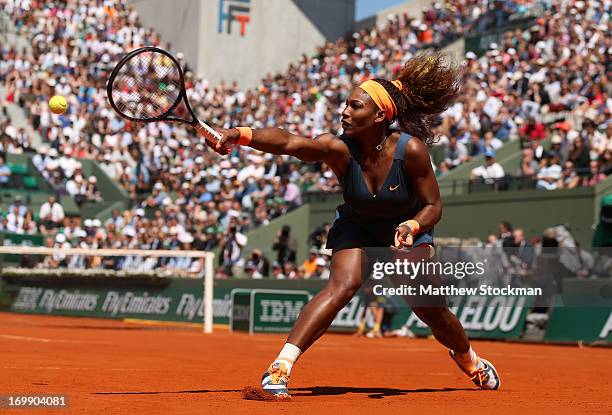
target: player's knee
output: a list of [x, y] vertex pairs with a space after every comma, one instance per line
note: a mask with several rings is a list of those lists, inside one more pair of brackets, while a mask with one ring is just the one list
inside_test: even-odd
[[360, 287], [360, 283], [358, 279], [347, 278], [347, 279], [341, 282], [330, 284], [327, 288], [329, 294], [332, 298], [332, 301], [337, 304], [340, 308], [347, 304], [353, 297], [356, 293]]

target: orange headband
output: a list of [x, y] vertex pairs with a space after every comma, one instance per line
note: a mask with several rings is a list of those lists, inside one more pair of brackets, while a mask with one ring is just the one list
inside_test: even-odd
[[[379, 109], [384, 110], [386, 115], [387, 120], [391, 121], [397, 113], [396, 105], [384, 87], [379, 83], [373, 80], [368, 80], [359, 85], [359, 88], [363, 89], [373, 100]], [[402, 87], [401, 81], [397, 80], [391, 82], [401, 91]]]

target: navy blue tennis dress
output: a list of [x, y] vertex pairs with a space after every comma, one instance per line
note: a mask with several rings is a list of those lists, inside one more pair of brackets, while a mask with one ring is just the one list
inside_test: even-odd
[[[348, 168], [340, 182], [345, 203], [337, 207], [335, 219], [329, 231], [326, 248], [336, 250], [361, 247], [387, 247], [394, 244], [395, 228], [402, 222], [412, 218], [423, 208], [423, 203], [419, 200], [410, 180], [403, 168], [403, 163], [406, 146], [411, 137], [403, 132], [398, 141], [392, 165], [387, 177], [379, 193], [374, 195], [368, 190], [357, 156], [359, 149], [358, 143], [352, 140], [340, 137], [348, 146], [350, 153], [350, 160]], [[413, 243], [414, 247], [424, 244], [433, 245], [433, 229], [415, 235]]]

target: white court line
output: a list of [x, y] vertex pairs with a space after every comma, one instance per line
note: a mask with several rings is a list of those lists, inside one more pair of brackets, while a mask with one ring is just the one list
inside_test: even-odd
[[[28, 367], [6, 366], [0, 366], [0, 369], [23, 370], [100, 370], [99, 368], [85, 367], [47, 367], [43, 366], [37, 367]], [[135, 368], [131, 369], [132, 368], [112, 368], [104, 370], [117, 371], [146, 371], [150, 369]]]
[[114, 344], [111, 342], [98, 342], [92, 341], [70, 340], [62, 340], [54, 339], [40, 338], [21, 336], [6, 335], [0, 334], [0, 338], [4, 338], [12, 340], [19, 340], [40, 342], [49, 343], [60, 343], [83, 344]]

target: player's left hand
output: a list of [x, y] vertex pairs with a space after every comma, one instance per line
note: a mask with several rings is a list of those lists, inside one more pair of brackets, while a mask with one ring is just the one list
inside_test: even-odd
[[412, 247], [413, 243], [413, 239], [412, 230], [409, 226], [405, 225], [401, 225], [396, 228], [394, 239], [394, 247], [400, 249], [407, 247]]

